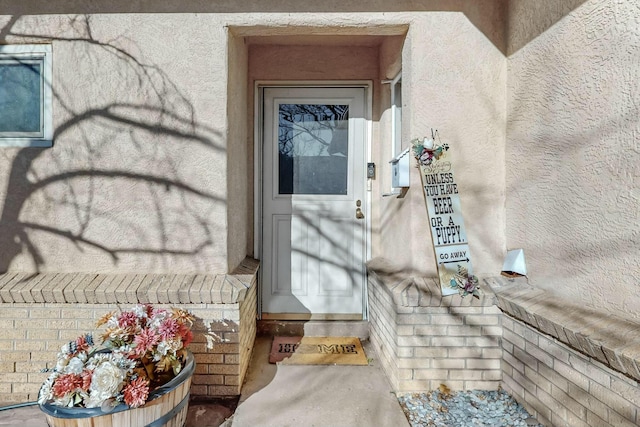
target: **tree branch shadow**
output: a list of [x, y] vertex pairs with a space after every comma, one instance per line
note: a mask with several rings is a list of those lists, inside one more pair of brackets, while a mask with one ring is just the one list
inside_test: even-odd
[[[49, 149], [27, 148], [6, 150], [2, 162], [7, 166], [6, 187], [0, 211], [0, 273], [12, 268], [36, 270], [108, 269], [120, 263], [132, 269], [168, 270], [177, 263], [195, 270], [210, 268], [215, 247], [216, 233], [223, 232], [216, 224], [214, 216], [226, 203], [224, 195], [218, 194], [198, 172], [214, 170], [209, 165], [225, 152], [220, 131], [206, 125], [198, 119], [191, 99], [160, 65], [144, 61], [136, 44], [122, 36], [105, 41], [94, 36], [90, 15], [77, 15], [64, 18], [64, 33], [74, 36], [54, 37], [13, 31], [21, 16], [15, 15], [0, 30], [0, 40], [47, 41], [80, 55], [90, 65], [79, 70], [55, 69], [52, 85], [55, 111], [54, 147]], [[104, 81], [105, 67], [116, 68], [118, 79]], [[105, 88], [100, 86], [113, 82], [117, 87]], [[198, 156], [199, 163], [193, 167], [194, 156]], [[92, 92], [101, 95], [91, 99]]]

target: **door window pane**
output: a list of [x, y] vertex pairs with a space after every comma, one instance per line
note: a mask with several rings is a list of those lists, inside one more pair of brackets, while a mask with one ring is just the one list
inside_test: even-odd
[[279, 194], [322, 194], [347, 195], [348, 159], [348, 105], [302, 104], [280, 104], [279, 109], [278, 141], [279, 149]]

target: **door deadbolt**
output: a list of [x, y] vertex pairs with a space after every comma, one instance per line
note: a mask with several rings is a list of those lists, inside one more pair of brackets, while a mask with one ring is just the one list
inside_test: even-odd
[[357, 208], [356, 209], [356, 219], [364, 219], [364, 214], [361, 209], [361, 200], [357, 200], [356, 203]]

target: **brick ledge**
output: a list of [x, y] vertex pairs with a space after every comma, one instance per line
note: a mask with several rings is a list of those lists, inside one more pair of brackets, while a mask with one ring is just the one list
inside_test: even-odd
[[483, 280], [495, 292], [497, 305], [504, 312], [524, 322], [553, 337], [576, 350], [635, 380], [640, 382], [640, 323], [632, 320], [619, 317], [606, 312], [588, 308], [557, 296], [551, 292], [530, 286], [526, 278], [510, 279], [500, 277]]
[[474, 307], [495, 305], [495, 297], [491, 288], [483, 284], [480, 285], [481, 295], [479, 299], [469, 296], [464, 297], [457, 295], [443, 297], [438, 278], [425, 277], [405, 271], [401, 268], [394, 265], [384, 258], [375, 258], [367, 263], [367, 267], [370, 280], [376, 280], [389, 294], [396, 306], [413, 307], [450, 307], [465, 306]]
[[247, 258], [230, 274], [209, 275], [205, 274], [107, 274], [83, 273], [31, 273], [9, 272], [0, 275], [0, 303], [92, 303], [96, 304], [119, 303], [158, 303], [162, 304], [195, 303], [212, 303], [229, 304], [238, 303], [244, 300], [247, 290], [256, 281], [259, 262], [251, 258]]

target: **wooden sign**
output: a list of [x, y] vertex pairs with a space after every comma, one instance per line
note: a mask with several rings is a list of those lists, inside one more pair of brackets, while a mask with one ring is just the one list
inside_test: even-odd
[[433, 138], [412, 141], [414, 155], [418, 161], [425, 198], [441, 287], [443, 296], [458, 294], [465, 296], [469, 294], [479, 297], [478, 280], [473, 274], [466, 232], [463, 220], [458, 188], [455, 178], [453, 168], [448, 155], [449, 148], [447, 144], [436, 145]]

